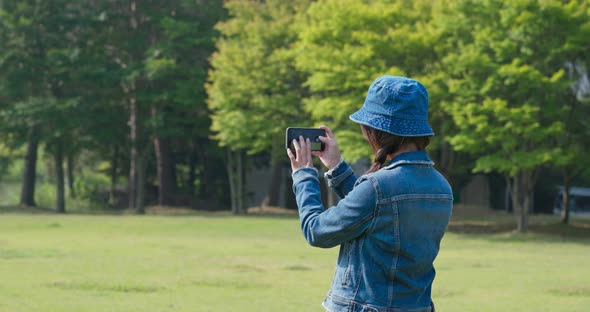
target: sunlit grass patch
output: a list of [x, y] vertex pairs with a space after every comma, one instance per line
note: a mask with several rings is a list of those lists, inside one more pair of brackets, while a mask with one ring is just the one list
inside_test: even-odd
[[[67, 215], [34, 213], [18, 214], [12, 212], [0, 215], [0, 311], [126, 311], [323, 311], [320, 304], [329, 289], [334, 272], [338, 250], [313, 248], [304, 239], [296, 216], [235, 217], [228, 214], [202, 213], [186, 216], [111, 216]], [[585, 219], [574, 218], [572, 229], [560, 226], [558, 217], [531, 216], [531, 231], [525, 234], [514, 233], [512, 216], [484, 216], [479, 218], [457, 218], [442, 242], [440, 252], [435, 264], [437, 274], [432, 293], [438, 311], [510, 311], [517, 312], [540, 311], [586, 311], [590, 303], [589, 275], [590, 242]], [[468, 227], [477, 225], [476, 231], [463, 231], [461, 227]]]

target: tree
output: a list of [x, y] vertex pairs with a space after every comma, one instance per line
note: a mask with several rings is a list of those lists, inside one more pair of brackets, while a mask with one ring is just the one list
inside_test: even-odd
[[218, 51], [211, 57], [211, 70], [207, 89], [209, 96], [208, 104], [211, 111], [212, 129], [221, 146], [228, 148], [228, 169], [235, 212], [240, 213], [244, 211], [243, 200], [244, 169], [243, 153], [270, 152], [274, 175], [269, 185], [271, 197], [266, 204], [276, 205], [278, 187], [285, 158], [284, 148], [280, 148], [286, 127], [307, 120], [300, 104], [304, 90], [301, 85], [305, 77], [294, 68], [294, 54], [289, 49], [296, 39], [293, 24], [297, 15], [306, 7], [309, 1], [294, 1], [288, 2], [275, 0], [255, 2], [247, 1], [233, 1], [226, 4], [231, 18], [217, 26], [222, 36], [217, 42]]
[[[130, 206], [139, 212], [143, 212], [145, 185], [152, 182], [150, 155], [155, 151], [157, 177], [153, 183], [159, 186], [160, 203], [171, 203], [177, 183], [176, 164], [185, 161], [191, 169], [183, 183], [191, 193], [199, 186], [199, 192], [208, 196], [218, 193], [208, 182], [194, 180], [211, 178], [214, 182], [224, 178], [213, 169], [219, 153], [209, 138], [209, 120], [206, 107], [204, 85], [208, 69], [208, 58], [215, 46], [214, 41], [217, 33], [212, 26], [226, 14], [221, 1], [201, 1], [175, 0], [164, 4], [153, 1], [98, 1], [74, 2], [0, 1], [0, 128], [7, 147], [16, 149], [28, 141], [22, 196], [23, 205], [34, 205], [37, 150], [41, 145], [53, 157], [56, 170], [58, 210], [65, 211], [65, 177], [70, 188], [70, 195], [74, 196], [76, 156], [84, 150], [85, 156], [97, 162], [107, 158], [111, 163], [111, 202], [114, 203], [114, 190], [120, 171], [129, 169]], [[121, 164], [128, 159], [130, 165]]]
[[[209, 66], [208, 59], [215, 47], [215, 39], [218, 35], [214, 28], [215, 24], [226, 14], [221, 1], [196, 2], [188, 1], [176, 1], [171, 9], [174, 14], [161, 16], [158, 25], [161, 38], [152, 48], [145, 61], [145, 71], [151, 86], [152, 110], [152, 118], [155, 129], [153, 142], [156, 154], [160, 205], [170, 204], [176, 185], [175, 162], [172, 156], [175, 140], [177, 144], [176, 149], [183, 149], [188, 152], [196, 153], [198, 159], [207, 159], [212, 149], [194, 148], [199, 142], [208, 141], [209, 131], [209, 120], [206, 110], [206, 97], [204, 86]], [[213, 167], [203, 167], [208, 175]], [[193, 188], [194, 180], [187, 183]], [[188, 151], [183, 147], [190, 146]]]
[[534, 0], [520, 0], [511, 2], [495, 1], [449, 1], [437, 7], [434, 21], [440, 30], [441, 48], [444, 56], [440, 62], [448, 77], [446, 85], [452, 97], [444, 104], [460, 131], [449, 140], [455, 149], [477, 155], [475, 171], [497, 171], [505, 174], [511, 188], [512, 202], [517, 218], [518, 231], [527, 231], [533, 187], [535, 183], [539, 166], [550, 163], [560, 152], [554, 144], [556, 138], [563, 136], [565, 129], [561, 114], [563, 98], [569, 83], [565, 74], [564, 65], [570, 55], [582, 52], [586, 47], [580, 44], [580, 25], [584, 24], [585, 12], [577, 1], [563, 2], [545, 2]]
[[0, 51], [0, 85], [4, 99], [3, 112], [3, 131], [13, 133], [18, 137], [20, 142], [27, 141], [23, 179], [20, 204], [27, 206], [35, 206], [34, 198], [37, 156], [39, 141], [39, 122], [31, 118], [20, 123], [14, 122], [13, 115], [15, 103], [25, 103], [30, 99], [46, 95], [45, 81], [43, 69], [43, 61], [46, 53], [41, 36], [42, 32], [40, 28], [42, 24], [35, 20], [42, 14], [36, 3], [28, 2], [23, 2], [18, 6], [12, 2], [2, 2], [0, 8], [0, 28], [1, 32]]
[[[355, 160], [373, 155], [369, 145], [365, 143], [358, 126], [349, 121], [349, 115], [361, 107], [369, 85], [377, 77], [385, 74], [405, 76], [410, 76], [425, 82], [436, 57], [431, 40], [432, 36], [427, 26], [430, 19], [431, 5], [425, 1], [374, 1], [370, 2], [349, 0], [343, 1], [328, 0], [316, 2], [309, 7], [301, 28], [300, 40], [297, 45], [297, 68], [308, 73], [309, 77], [306, 82], [312, 94], [305, 100], [305, 109], [316, 123], [327, 123], [335, 128], [344, 157], [349, 160]], [[431, 105], [431, 111], [435, 113], [438, 109], [436, 105]]]
[[2, 55], [0, 59], [2, 90], [7, 96], [11, 105], [3, 108], [3, 130], [26, 139], [27, 143], [21, 200], [21, 205], [34, 206], [34, 202], [37, 150], [40, 142], [46, 142], [55, 159], [57, 182], [56, 207], [59, 212], [65, 212], [64, 177], [63, 172], [64, 138], [69, 136], [72, 129], [76, 124], [76, 119], [68, 118], [70, 114], [75, 116], [76, 97], [64, 91], [64, 85], [72, 81], [70, 74], [78, 53], [77, 34], [80, 28], [75, 22], [79, 15], [80, 6], [66, 1], [47, 3], [36, 1], [22, 1], [18, 2], [3, 2], [0, 8], [2, 39]]
[[128, 114], [129, 152], [129, 165], [128, 188], [129, 208], [140, 214], [144, 213], [145, 199], [145, 190], [147, 179], [146, 172], [150, 154], [150, 149], [154, 127], [152, 110], [153, 100], [158, 94], [150, 90], [152, 86], [147, 76], [146, 67], [146, 62], [156, 45], [162, 37], [159, 25], [160, 20], [173, 12], [168, 4], [164, 5], [151, 1], [132, 1], [128, 3], [110, 1], [102, 3], [102, 11], [101, 18], [106, 21], [103, 32], [106, 36], [104, 47], [109, 58], [109, 62], [116, 64], [117, 80], [122, 92], [117, 104]]
[[[563, 179], [561, 223], [569, 224], [569, 192], [572, 180], [586, 172], [590, 165], [590, 161], [585, 152], [587, 147], [590, 142], [590, 129], [587, 125], [587, 122], [590, 118], [590, 82], [588, 78], [588, 73], [583, 62], [579, 60], [575, 62], [566, 62], [566, 68], [568, 72], [568, 77], [573, 81], [570, 86], [571, 93], [564, 93], [564, 106], [562, 111], [565, 129], [565, 133], [562, 137], [558, 138], [556, 143], [559, 149], [559, 152], [552, 163], [561, 170]], [[582, 58], [583, 54], [578, 57]], [[590, 27], [586, 28], [590, 31]], [[590, 32], [586, 36], [590, 36]]]
[[[126, 108], [129, 115], [130, 159], [129, 174], [129, 207], [143, 214], [145, 186], [149, 177], [147, 168], [152, 146], [156, 157], [157, 180], [159, 204], [171, 204], [177, 183], [175, 159], [173, 155], [174, 148], [187, 152], [185, 146], [195, 146], [195, 142], [208, 136], [204, 108], [204, 93], [203, 86], [208, 66], [207, 58], [213, 50], [215, 34], [212, 27], [224, 14], [220, 1], [197, 2], [181, 0], [164, 3], [152, 1], [132, 1], [129, 6], [121, 6], [117, 1], [109, 4], [106, 18], [110, 21], [106, 32], [109, 36], [108, 44], [111, 61], [119, 64]], [[130, 30], [122, 33], [121, 28]]]

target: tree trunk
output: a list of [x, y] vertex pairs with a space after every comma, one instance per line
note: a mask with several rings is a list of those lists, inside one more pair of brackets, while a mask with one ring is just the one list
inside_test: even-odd
[[451, 176], [451, 171], [453, 170], [455, 159], [455, 153], [452, 149], [450, 144], [444, 140], [441, 145], [440, 158], [440, 162], [441, 162], [440, 166], [441, 172], [451, 185], [453, 186]]
[[36, 206], [34, 198], [35, 194], [36, 171], [37, 157], [38, 145], [39, 141], [37, 135], [37, 131], [36, 126], [32, 126], [29, 130], [27, 147], [25, 156], [25, 160], [23, 178], [21, 192], [20, 205], [25, 206], [29, 206], [33, 207]]
[[146, 174], [146, 169], [147, 161], [145, 153], [140, 153], [136, 161], [137, 171], [137, 184], [136, 186], [137, 190], [136, 194], [137, 198], [135, 200], [136, 205], [135, 210], [137, 214], [145, 214], [145, 196]]
[[[128, 124], [130, 129], [130, 160], [128, 184], [128, 189], [129, 209], [133, 210], [137, 209], [138, 177], [140, 157], [138, 152], [139, 126], [140, 125], [138, 108], [136, 94], [136, 82], [132, 81], [128, 86], [126, 91], [129, 102], [129, 120]], [[136, 1], [130, 1], [129, 6], [129, 24], [131, 33], [137, 32], [139, 20], [137, 14]], [[132, 57], [137, 60], [139, 56]]]
[[244, 174], [245, 176], [244, 158], [243, 153], [239, 150], [237, 157], [237, 164], [236, 168], [237, 176], [237, 191], [238, 189], [237, 196], [238, 214], [246, 214], [245, 203], [245, 183]]
[[196, 169], [196, 156], [195, 147], [194, 143], [191, 143], [188, 160], [189, 171], [188, 175], [187, 184], [188, 193], [192, 196], [196, 195], [195, 194]]
[[271, 152], [271, 178], [269, 182], [266, 195], [264, 199], [261, 204], [261, 206], [278, 206], [280, 198], [280, 193], [283, 177], [283, 162], [285, 158], [285, 150], [281, 147], [282, 137], [278, 136], [273, 136], [273, 142]]
[[130, 100], [130, 117], [129, 121], [130, 133], [131, 146], [130, 157], [130, 164], [128, 184], [129, 209], [133, 210], [136, 208], [137, 188], [138, 183], [137, 182], [138, 157], [137, 144], [138, 135], [137, 110], [137, 105], [133, 96]]
[[178, 186], [177, 167], [176, 160], [173, 153], [171, 151], [170, 145], [170, 141], [168, 141], [168, 150], [169, 160], [168, 164], [169, 164], [168, 168], [170, 175], [170, 186], [171, 188], [170, 193], [172, 198], [171, 199], [173, 202], [174, 198], [174, 197], [178, 190]]
[[237, 197], [237, 189], [235, 181], [236, 181], [235, 176], [236, 174], [234, 170], [234, 156], [231, 150], [228, 147], [227, 152], [227, 162], [226, 166], [227, 170], [230, 189], [230, 195], [231, 209], [232, 213], [237, 214], [238, 210]]
[[563, 184], [562, 199], [562, 203], [561, 222], [564, 224], [569, 224], [569, 198], [570, 180], [570, 176], [567, 171], [568, 170], [564, 170], [563, 173]]
[[230, 191], [232, 211], [233, 214], [244, 214], [247, 212], [245, 208], [245, 199], [246, 195], [245, 188], [245, 166], [243, 165], [244, 159], [244, 154], [240, 151], [233, 152], [228, 149], [228, 159], [227, 164], [228, 176], [230, 184]]
[[522, 227], [523, 223], [522, 216], [522, 210], [523, 208], [520, 200], [521, 192], [520, 194], [521, 184], [519, 174], [516, 174], [512, 180], [511, 190], [512, 208], [514, 214], [516, 218], [517, 224], [517, 231], [522, 232]]
[[61, 138], [59, 138], [56, 143], [55, 148], [55, 153], [54, 157], [55, 161], [56, 183], [56, 209], [58, 213], [65, 213], [65, 186], [63, 164], [63, 142]]
[[286, 186], [284, 190], [286, 205], [286, 207], [290, 209], [298, 209], [296, 200], [295, 195], [292, 188], [293, 182], [291, 175], [290, 176], [291, 169], [287, 169], [290, 170], [286, 172], [289, 172], [285, 174], [286, 178], [287, 188]]
[[70, 197], [74, 199], [76, 198], [75, 184], [74, 171], [74, 157], [73, 153], [68, 153], [67, 158], [67, 177], [69, 192]]
[[511, 199], [512, 197], [510, 177], [509, 175], [505, 175], [505, 180], [506, 186], [505, 190], [504, 203], [504, 207], [506, 212], [508, 213], [512, 211], [513, 210], [510, 203], [511, 203]]
[[111, 183], [109, 193], [109, 205], [111, 206], [115, 206], [116, 204], [116, 190], [117, 182], [118, 174], [117, 176], [118, 167], [118, 163], [119, 153], [118, 146], [115, 146], [114, 149], [113, 157], [111, 163], [110, 173]]
[[278, 160], [273, 158], [271, 166], [271, 178], [269, 183], [268, 188], [267, 194], [260, 206], [275, 206], [275, 207], [279, 205], [281, 185], [282, 183], [283, 171], [282, 162]]
[[530, 197], [525, 190], [520, 191], [523, 192], [522, 197], [523, 197], [522, 202], [522, 208], [521, 210], [522, 212], [519, 218], [519, 221], [517, 229], [520, 232], [524, 233], [528, 231], [528, 221], [530, 202]]
[[154, 145], [157, 164], [158, 188], [158, 205], [171, 205], [175, 181], [173, 180], [172, 169], [169, 144], [168, 140], [156, 136], [154, 139]]
[[[452, 171], [454, 167], [455, 159], [456, 155], [452, 148], [451, 144], [445, 140], [442, 140], [440, 148], [440, 158], [437, 165], [443, 175], [451, 185], [454, 189], [455, 185], [453, 183], [452, 175]], [[441, 133], [440, 134], [442, 138], [446, 137], [447, 133], [446, 127], [441, 125], [440, 129]]]
[[199, 191], [199, 197], [203, 199], [208, 199], [213, 198], [213, 194], [215, 193], [215, 185], [212, 183], [215, 179], [216, 170], [215, 166], [211, 162], [211, 158], [208, 149], [203, 149], [200, 154], [198, 158], [201, 162], [201, 168], [203, 168], [200, 176]]
[[513, 208], [517, 221], [517, 231], [523, 233], [528, 231], [528, 216], [531, 209], [534, 181], [533, 170], [523, 170], [516, 174], [513, 180], [512, 191], [512, 198]]

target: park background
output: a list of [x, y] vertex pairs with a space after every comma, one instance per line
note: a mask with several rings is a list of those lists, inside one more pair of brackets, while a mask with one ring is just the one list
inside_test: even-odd
[[[589, 267], [590, 219], [569, 213], [568, 188], [590, 186], [588, 147], [590, 143], [590, 6], [588, 1], [529, 0], [305, 1], [138, 1], [26, 1], [0, 0], [0, 233], [0, 311], [153, 310], [253, 310], [316, 311], [329, 285], [336, 253], [306, 247], [299, 232], [284, 141], [285, 127], [329, 125], [334, 131], [345, 157], [361, 174], [371, 160], [371, 152], [360, 131], [347, 117], [361, 106], [370, 82], [382, 74], [409, 76], [421, 81], [430, 92], [430, 123], [437, 133], [427, 151], [455, 190], [454, 215], [437, 264], [440, 268], [433, 296], [443, 311], [582, 311], [590, 305]], [[325, 205], [338, 202], [322, 183]], [[551, 215], [562, 195], [561, 215]], [[576, 208], [590, 204], [579, 198]]]

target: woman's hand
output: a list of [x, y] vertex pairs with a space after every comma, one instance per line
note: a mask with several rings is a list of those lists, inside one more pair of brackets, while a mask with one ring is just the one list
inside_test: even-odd
[[332, 131], [327, 127], [327, 126], [323, 125], [318, 128], [325, 130], [327, 137], [319, 137], [320, 141], [324, 143], [324, 150], [311, 152], [312, 155], [319, 157], [322, 162], [329, 170], [333, 169], [337, 165], [338, 165], [341, 159], [341, 155], [336, 141]]
[[311, 144], [309, 139], [304, 140], [301, 135], [298, 142], [295, 138], [293, 141], [293, 145], [297, 154], [294, 156], [290, 148], [287, 148], [287, 153], [290, 159], [293, 172], [299, 169], [308, 167], [313, 169], [313, 164], [311, 155]]

